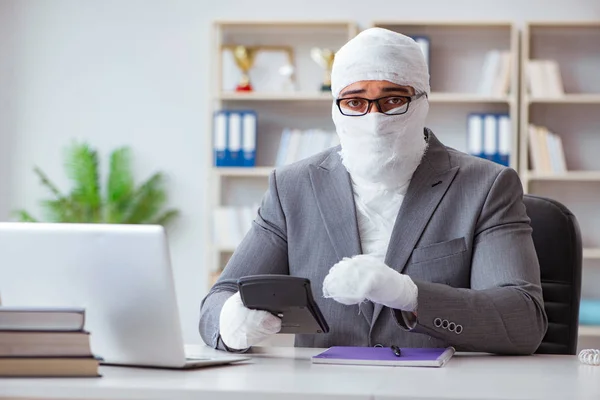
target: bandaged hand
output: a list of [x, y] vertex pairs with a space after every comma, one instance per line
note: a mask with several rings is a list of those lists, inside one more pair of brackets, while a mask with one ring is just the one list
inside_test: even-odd
[[416, 311], [418, 288], [409, 276], [404, 275], [389, 267], [378, 259], [369, 255], [359, 255], [351, 258], [345, 258], [332, 267], [323, 282], [323, 295], [327, 298], [331, 298], [340, 303], [347, 305], [357, 304], [367, 300], [384, 305], [391, 308], [406, 311]]
[[266, 311], [249, 309], [244, 306], [239, 291], [226, 300], [221, 311], [219, 321], [221, 338], [228, 348], [238, 350], [242, 350], [254, 345], [281, 330], [281, 319]]

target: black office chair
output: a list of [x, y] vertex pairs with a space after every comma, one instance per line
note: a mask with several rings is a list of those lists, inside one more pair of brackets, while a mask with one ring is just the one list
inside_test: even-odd
[[533, 229], [533, 239], [540, 266], [543, 297], [549, 324], [547, 332], [536, 354], [576, 354], [577, 348], [578, 324], [581, 287], [582, 261], [582, 245], [579, 225], [574, 215], [563, 205], [555, 200], [531, 195], [524, 195], [524, 201]]

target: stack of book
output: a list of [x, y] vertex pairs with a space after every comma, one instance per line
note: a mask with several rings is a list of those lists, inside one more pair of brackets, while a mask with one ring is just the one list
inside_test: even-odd
[[257, 212], [258, 205], [242, 207], [224, 206], [215, 208], [213, 212], [213, 227], [214, 241], [216, 245], [223, 249], [232, 249], [236, 248], [250, 229]]
[[526, 67], [528, 89], [531, 96], [537, 98], [556, 98], [564, 95], [564, 89], [559, 66], [557, 62], [553, 60], [529, 60]]
[[530, 152], [531, 170], [537, 173], [552, 174], [561, 174], [567, 171], [566, 161], [561, 137], [556, 134], [551, 132], [545, 127], [529, 124], [528, 140]]
[[511, 79], [512, 57], [509, 51], [492, 50], [487, 53], [486, 54], [483, 65], [481, 79], [479, 85], [478, 93], [483, 96], [498, 97], [506, 96], [510, 90]]
[[314, 155], [331, 147], [337, 146], [340, 142], [335, 131], [326, 131], [319, 129], [311, 129], [303, 131], [299, 129], [291, 129], [285, 128], [282, 134], [280, 143], [275, 163], [275, 166], [287, 165]]
[[0, 377], [98, 377], [99, 360], [92, 355], [89, 332], [84, 331], [85, 310], [81, 309], [45, 309], [0, 307]]
[[505, 166], [510, 166], [510, 154], [512, 143], [512, 136], [511, 121], [508, 114], [483, 114], [473, 113], [468, 116], [467, 125], [467, 143], [468, 153], [475, 156], [487, 159]]

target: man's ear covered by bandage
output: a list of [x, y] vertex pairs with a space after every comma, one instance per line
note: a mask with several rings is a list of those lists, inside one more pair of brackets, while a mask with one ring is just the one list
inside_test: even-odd
[[[425, 95], [410, 104], [407, 113], [400, 115], [386, 115], [373, 111], [363, 116], [354, 117], [342, 115], [335, 103], [332, 107], [332, 115], [342, 147], [341, 154], [343, 164], [350, 174], [357, 203], [365, 196], [372, 204], [379, 200], [386, 203], [372, 206], [384, 209], [389, 206], [399, 208], [411, 178], [422, 158], [427, 146], [423, 132], [429, 104]], [[338, 99], [346, 87], [360, 81], [386, 81], [394, 84], [413, 88], [415, 94], [430, 92], [428, 69], [420, 47], [414, 40], [401, 34], [380, 28], [372, 28], [362, 32], [340, 49], [336, 54], [332, 72], [332, 95]], [[323, 283], [323, 295], [347, 305], [369, 300], [389, 307], [406, 311], [415, 311], [417, 307], [417, 288], [411, 278], [401, 274], [384, 263], [384, 258], [391, 233], [393, 222], [386, 227], [375, 224], [369, 229], [361, 229], [361, 241], [365, 254], [343, 259], [331, 268]], [[367, 240], [363, 235], [378, 235], [381, 239], [367, 241], [375, 244], [365, 251], [364, 245]]]

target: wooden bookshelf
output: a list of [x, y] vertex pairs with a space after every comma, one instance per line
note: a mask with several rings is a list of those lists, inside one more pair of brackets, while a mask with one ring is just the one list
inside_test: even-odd
[[525, 96], [524, 102], [527, 104], [593, 104], [600, 105], [600, 94], [565, 94], [564, 96], [553, 98], [533, 98], [529, 96]]
[[436, 92], [432, 92], [429, 97], [429, 103], [479, 103], [502, 104], [507, 104], [513, 102], [515, 99], [509, 96], [499, 97], [488, 97], [475, 94], [467, 93], [452, 93]]
[[221, 178], [230, 177], [268, 177], [272, 171], [273, 171], [274, 167], [255, 167], [251, 168], [237, 167], [225, 167], [219, 168], [213, 167], [214, 174]]
[[[597, 73], [600, 69], [599, 47], [600, 39], [600, 23], [576, 22], [533, 22], [525, 25], [522, 35], [521, 56], [520, 166], [521, 178], [526, 192], [552, 198], [562, 203], [573, 212], [579, 223], [583, 244], [583, 261], [582, 298], [599, 298], [600, 276], [596, 267], [600, 259], [600, 165], [598, 131], [600, 124], [600, 80]], [[559, 174], [534, 172], [529, 164], [529, 124], [546, 127], [550, 131], [560, 136], [563, 144], [567, 168], [567, 172]], [[552, 60], [558, 64], [565, 95], [541, 98], [530, 96], [528, 88], [527, 63], [531, 60]], [[580, 344], [584, 346], [593, 345], [595, 349], [600, 338], [600, 327], [581, 325], [579, 329]]]
[[[216, 96], [214, 100], [229, 101], [326, 101], [330, 102], [334, 100], [330, 93], [309, 92], [303, 93], [296, 92], [284, 93], [250, 93], [228, 92], [223, 92]], [[509, 96], [497, 97], [488, 97], [470, 93], [455, 93], [433, 92], [428, 97], [429, 103], [476, 103], [507, 104], [513, 102], [515, 99]]]
[[[319, 91], [324, 72], [310, 57], [310, 48], [315, 47], [330, 48], [336, 51], [359, 31], [353, 21], [329, 20], [316, 21], [288, 20], [218, 20], [213, 25], [213, 67], [210, 78], [213, 83], [209, 115], [211, 138], [211, 145], [207, 147], [206, 157], [209, 163], [210, 179], [207, 213], [210, 222], [206, 224], [208, 279], [209, 286], [215, 280], [235, 249], [231, 246], [222, 246], [215, 242], [213, 236], [213, 212], [216, 207], [237, 207], [259, 203], [266, 188], [266, 179], [273, 169], [276, 152], [283, 128], [333, 128], [330, 103], [333, 99], [331, 93]], [[237, 92], [222, 83], [228, 78], [224, 73], [222, 45], [287, 46], [293, 50], [293, 62], [296, 87], [294, 91], [286, 90], [266, 90], [255, 86], [254, 92]], [[256, 167], [215, 167], [212, 149], [213, 113], [221, 109], [254, 110], [258, 116], [257, 147]]]
[[600, 182], [600, 171], [569, 171], [563, 174], [543, 173], [539, 173], [532, 171], [527, 171], [524, 175], [528, 181], [554, 181], [561, 182], [559, 181], [570, 182]]
[[330, 93], [308, 92], [303, 93], [299, 92], [279, 93], [257, 93], [223, 92], [215, 99], [223, 101], [332, 101], [333, 99]]

